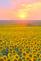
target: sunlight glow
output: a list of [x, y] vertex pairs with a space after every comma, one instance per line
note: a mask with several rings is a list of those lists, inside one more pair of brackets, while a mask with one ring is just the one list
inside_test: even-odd
[[23, 19], [21, 20], [26, 19], [27, 16], [25, 11], [24, 10], [20, 10], [18, 13], [18, 18]]
[[[41, 3], [39, 2], [35, 3], [29, 4], [22, 4], [18, 10], [17, 14], [16, 14], [18, 19], [23, 20], [25, 20], [29, 18], [30, 17], [30, 13], [34, 11], [39, 10], [41, 7]], [[33, 14], [34, 16], [34, 13]]]

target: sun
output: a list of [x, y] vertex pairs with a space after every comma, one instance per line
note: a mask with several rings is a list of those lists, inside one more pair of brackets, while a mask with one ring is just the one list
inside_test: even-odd
[[22, 9], [18, 11], [18, 16], [17, 14], [18, 19], [23, 20], [25, 20], [27, 16], [27, 12], [23, 9]]
[[20, 12], [19, 15], [20, 20], [21, 19], [25, 19], [26, 17], [26, 13], [24, 12]]
[[29, 8], [27, 4], [22, 4], [19, 8], [16, 15], [19, 20], [27, 20], [28, 17], [29, 19], [29, 12], [31, 8], [30, 7]]

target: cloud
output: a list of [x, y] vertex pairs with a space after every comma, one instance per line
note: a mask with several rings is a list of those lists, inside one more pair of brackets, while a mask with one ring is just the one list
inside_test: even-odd
[[[2, 8], [0, 8], [0, 19], [13, 19], [13, 20], [16, 20], [21, 18], [17, 18], [18, 12], [19, 12], [19, 10], [22, 10], [25, 11], [26, 13], [28, 13], [26, 14], [27, 15], [26, 18], [28, 20], [29, 18], [30, 20], [37, 20], [37, 19], [40, 20], [41, 19], [41, 2], [34, 2], [34, 3], [29, 3], [29, 4], [26, 4], [26, 3], [22, 6], [22, 4], [21, 5], [18, 4], [15, 10], [14, 10], [14, 6], [12, 5], [12, 6], [10, 6], [10, 9], [9, 8], [8, 9], [5, 9], [5, 8], [2, 9]], [[0, 3], [2, 5], [2, 7], [5, 7], [8, 6], [12, 3], [11, 1], [9, 2], [9, 0], [7, 0], [7, 2], [4, 2], [2, 3], [2, 1], [0, 1], [1, 3]], [[29, 15], [29, 17], [27, 17]], [[27, 15], [27, 14], [29, 14]], [[5, 0], [4, 0], [5, 1]], [[11, 3], [10, 2], [11, 2]], [[16, 5], [16, 4], [15, 4]]]

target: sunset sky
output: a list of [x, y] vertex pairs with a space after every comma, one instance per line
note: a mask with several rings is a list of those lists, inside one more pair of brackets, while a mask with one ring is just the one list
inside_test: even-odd
[[0, 20], [41, 20], [41, 0], [0, 0]]

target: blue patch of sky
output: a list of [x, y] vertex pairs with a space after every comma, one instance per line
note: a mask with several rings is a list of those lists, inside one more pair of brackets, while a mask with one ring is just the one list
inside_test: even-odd
[[9, 1], [11, 0], [0, 0], [0, 7], [10, 7], [11, 2]]

